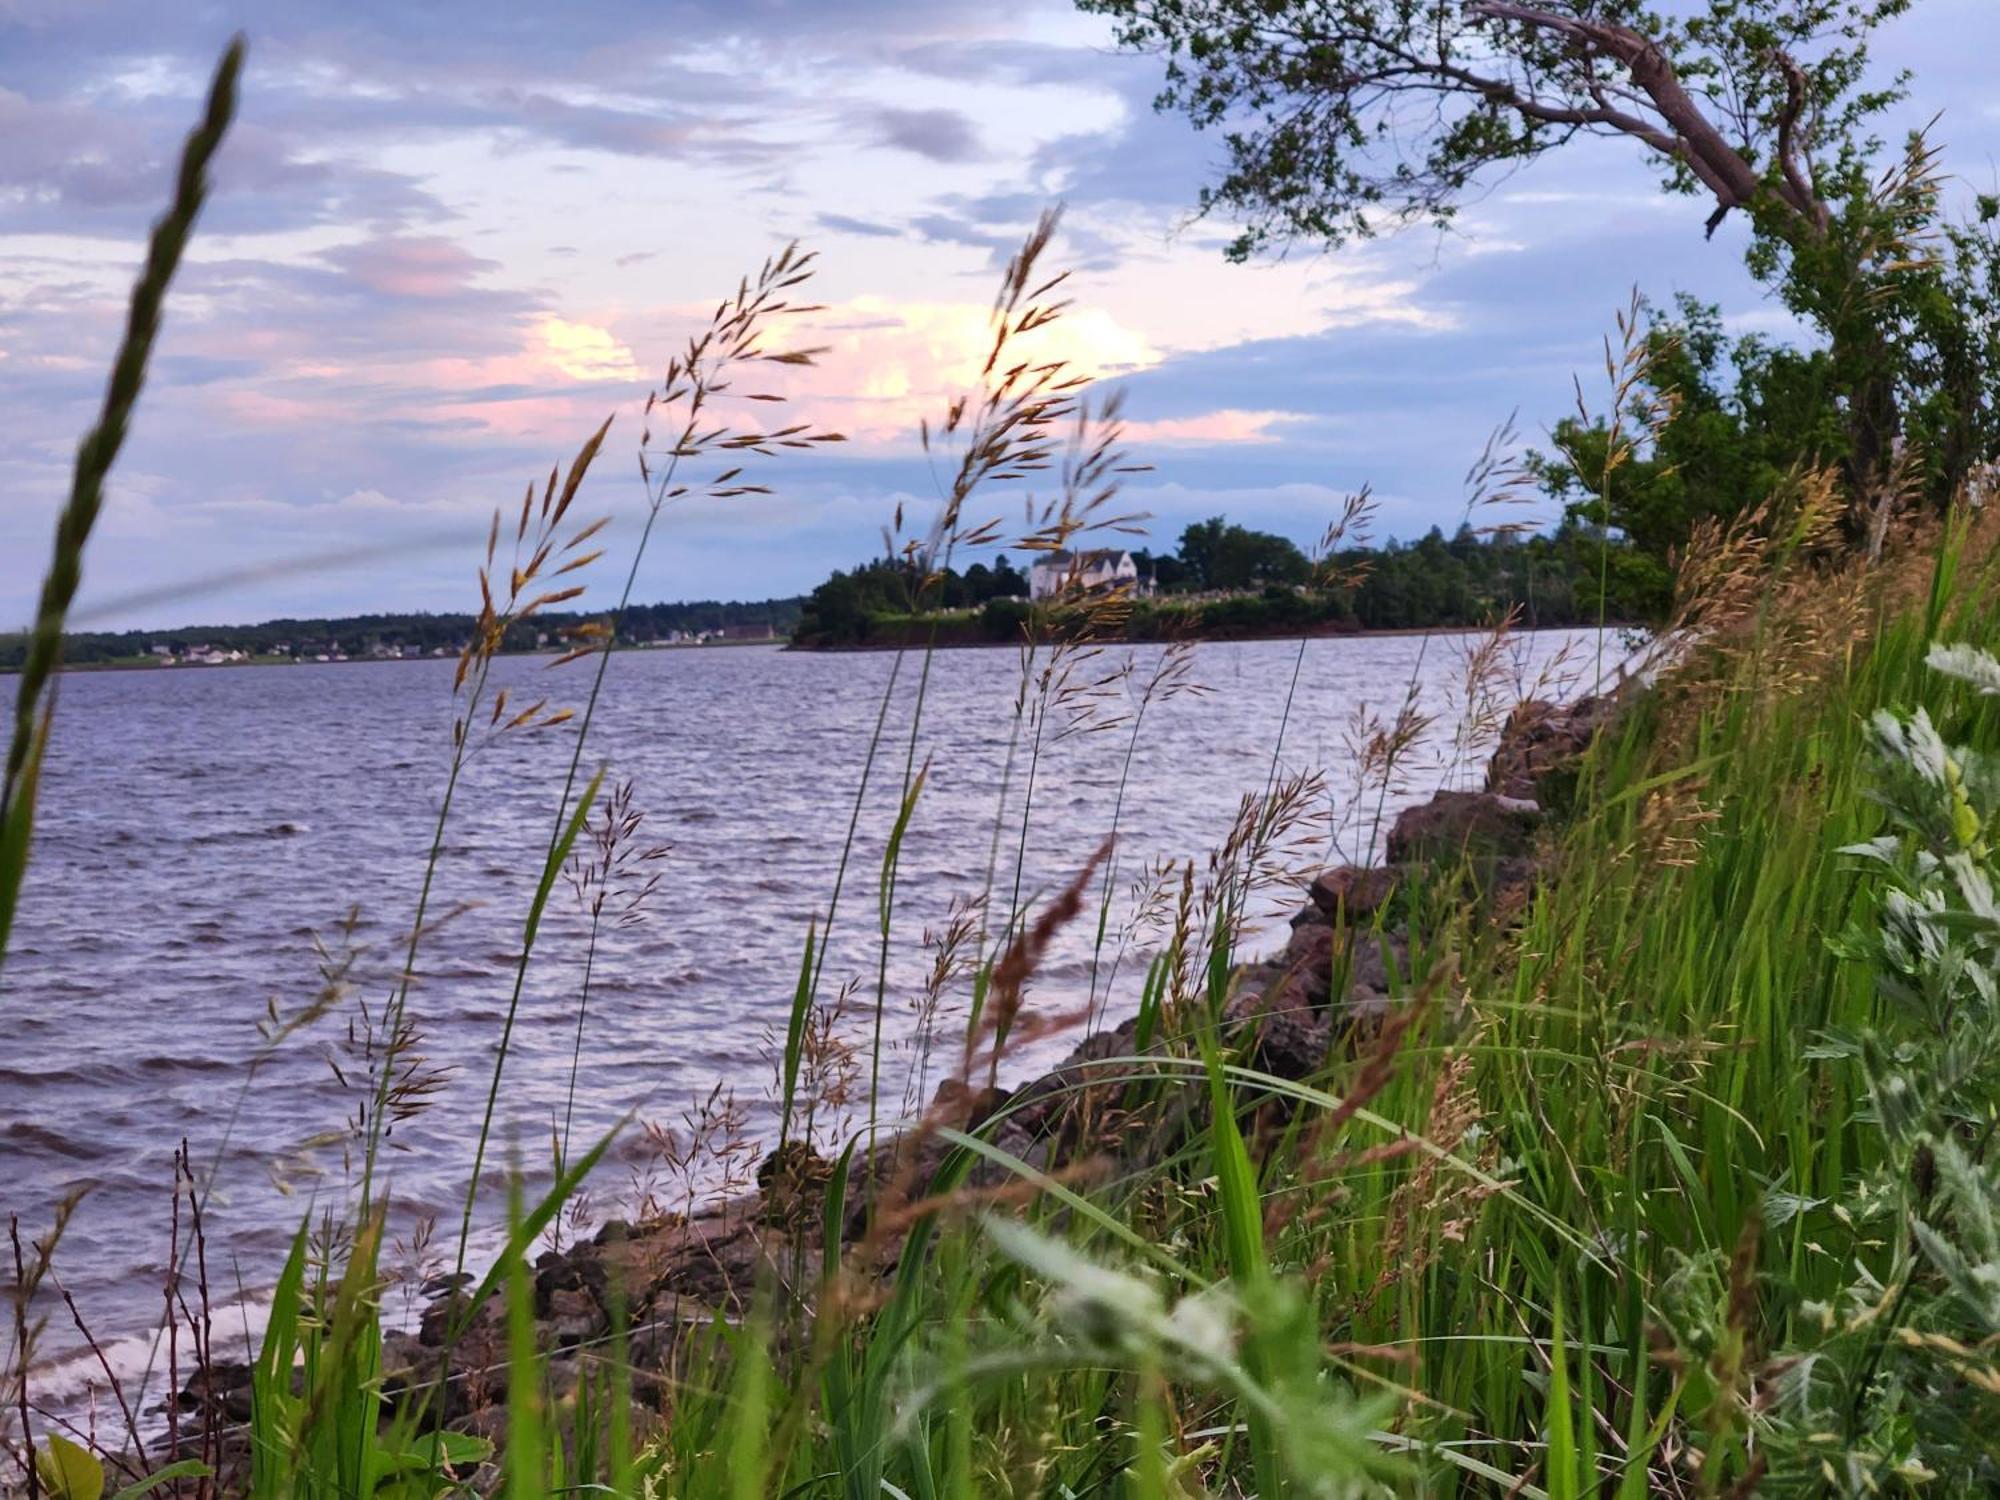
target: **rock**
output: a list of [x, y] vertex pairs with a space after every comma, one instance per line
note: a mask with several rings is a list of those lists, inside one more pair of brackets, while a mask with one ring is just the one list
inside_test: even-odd
[[1264, 1071], [1289, 1080], [1304, 1079], [1325, 1066], [1332, 1044], [1332, 1026], [1321, 1013], [1311, 1010], [1274, 1008], [1254, 1023], [1256, 1039], [1251, 1054], [1254, 1065]]
[[1402, 810], [1388, 835], [1386, 850], [1390, 864], [1426, 863], [1452, 867], [1468, 857], [1475, 859], [1525, 857], [1531, 853], [1542, 811], [1535, 803], [1491, 792], [1443, 791], [1422, 804]]
[[414, 1380], [427, 1378], [436, 1369], [436, 1357], [418, 1336], [403, 1330], [387, 1330], [382, 1335], [381, 1358], [385, 1386], [399, 1383], [405, 1387]]
[[1007, 1105], [1014, 1092], [1004, 1087], [986, 1084], [972, 1089], [962, 1080], [952, 1077], [944, 1080], [934, 1094], [930, 1115], [935, 1122], [957, 1129], [975, 1129]]
[[1551, 802], [1546, 793], [1550, 781], [1573, 769], [1599, 731], [1614, 717], [1620, 704], [1617, 693], [1587, 696], [1563, 707], [1540, 700], [1524, 700], [1510, 713], [1488, 766], [1486, 790], [1505, 796]]
[[1323, 872], [1311, 882], [1308, 893], [1313, 908], [1335, 923], [1344, 920], [1348, 925], [1366, 925], [1395, 889], [1397, 877], [1394, 870], [1379, 866], [1340, 866]]
[[1234, 1035], [1249, 1038], [1248, 1060], [1253, 1067], [1293, 1081], [1311, 1075], [1325, 1064], [1333, 1041], [1333, 1027], [1326, 1013], [1330, 966], [1335, 948], [1335, 933], [1327, 927], [1299, 928], [1281, 960], [1247, 967], [1237, 975], [1237, 986], [1222, 1017]]
[[1385, 998], [1409, 979], [1407, 938], [1401, 933], [1387, 933], [1378, 937], [1372, 934], [1356, 935], [1334, 955], [1330, 972], [1329, 1002], [1341, 1005], [1355, 1005], [1370, 997]]
[[1323, 996], [1337, 946], [1336, 933], [1329, 927], [1309, 927], [1298, 928], [1289, 940], [1278, 961], [1284, 972], [1301, 976]]
[[568, 1348], [592, 1338], [605, 1330], [608, 1325], [595, 1298], [588, 1292], [581, 1289], [561, 1289], [552, 1294], [544, 1325], [547, 1341], [557, 1348]]
[[604, 1257], [598, 1243], [573, 1244], [568, 1250], [547, 1250], [536, 1260], [535, 1293], [537, 1317], [549, 1317], [557, 1293], [577, 1291], [587, 1293], [591, 1300], [601, 1306], [605, 1301], [607, 1278]]
[[253, 1371], [249, 1365], [237, 1361], [219, 1360], [191, 1375], [176, 1403], [181, 1410], [195, 1412], [210, 1408], [224, 1422], [243, 1422], [249, 1419], [253, 1384]]
[[[434, 1348], [443, 1347], [450, 1334], [453, 1320], [461, 1315], [468, 1298], [464, 1293], [454, 1292], [427, 1305], [420, 1321], [418, 1337], [423, 1346]], [[497, 1336], [503, 1334], [504, 1312], [498, 1297], [489, 1297], [480, 1307], [461, 1337], [461, 1341], [474, 1335]]]

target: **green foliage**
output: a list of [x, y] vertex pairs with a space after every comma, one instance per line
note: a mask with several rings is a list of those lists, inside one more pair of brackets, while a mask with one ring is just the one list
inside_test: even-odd
[[1673, 560], [1703, 521], [1730, 522], [1763, 506], [1793, 475], [1845, 459], [1848, 439], [1834, 402], [1828, 356], [1823, 351], [1801, 350], [1753, 334], [1731, 342], [1723, 333], [1720, 309], [1682, 294], [1672, 317], [1650, 308], [1629, 421], [1645, 433], [1638, 451], [1619, 463], [1608, 461], [1613, 435], [1605, 419], [1562, 418], [1551, 431], [1553, 453], [1531, 455], [1529, 469], [1578, 525], [1613, 528], [1632, 545], [1635, 580], [1649, 618], [1663, 615], [1669, 603]]
[[1244, 590], [1273, 584], [1294, 585], [1306, 583], [1312, 570], [1309, 561], [1296, 545], [1282, 537], [1249, 529], [1218, 516], [1188, 526], [1181, 535], [1177, 556], [1185, 578], [1180, 587], [1209, 591]]
[[[1213, 519], [1187, 528], [1179, 554], [1134, 553], [1142, 578], [1157, 580], [1158, 591], [1133, 600], [1121, 632], [1128, 641], [1263, 639], [1375, 629], [1481, 628], [1513, 611], [1529, 627], [1654, 620], [1664, 611], [1658, 564], [1621, 538], [1610, 537], [1580, 509], [1549, 535], [1522, 535], [1504, 528], [1484, 535], [1465, 524], [1449, 539], [1436, 528], [1412, 542], [1341, 550], [1315, 567], [1286, 539]], [[1028, 629], [1062, 630], [1077, 613], [1071, 602], [1034, 606], [1015, 593], [990, 597], [977, 608], [928, 605], [908, 587], [909, 577], [899, 566], [883, 563], [836, 574], [815, 591], [801, 619], [795, 643], [816, 646], [1019, 643]]]
[[[1729, 207], [1745, 207], [1761, 181], [1782, 190], [1785, 145], [1802, 114], [1818, 147], [1835, 146], [1899, 94], [1899, 86], [1865, 90], [1868, 34], [1909, 7], [1910, 0], [1711, 0], [1665, 13], [1645, 0], [1470, 0], [1079, 0], [1083, 9], [1112, 17], [1122, 44], [1163, 56], [1167, 78], [1158, 103], [1223, 134], [1228, 169], [1201, 203], [1247, 225], [1230, 252], [1241, 259], [1270, 244], [1296, 239], [1338, 243], [1408, 221], [1449, 222], [1462, 195], [1485, 175], [1556, 151], [1580, 134], [1626, 138], [1649, 156], [1675, 191], [1717, 195]], [[1654, 83], [1652, 70], [1679, 83], [1686, 107]]]
[[991, 605], [1004, 610], [1012, 600], [1027, 598], [1027, 577], [1003, 554], [992, 563], [974, 562], [962, 573], [949, 565], [927, 572], [907, 561], [879, 560], [834, 573], [807, 597], [794, 631], [794, 640], [810, 643], [866, 643], [871, 639], [877, 618], [941, 611], [964, 611]]
[[[1749, 341], [1734, 350], [1735, 389], [1716, 387], [1717, 331], [1707, 310], [1686, 309], [1687, 352], [1656, 373], [1656, 390], [1677, 389], [1691, 405], [1656, 469], [1613, 504], [1642, 529], [1641, 552], [1656, 559], [1701, 516], [1748, 506], [1728, 485], [1769, 492], [1768, 464], [1800, 458], [1841, 465], [1857, 539], [1877, 534], [1886, 508], [1915, 496], [1944, 505], [2000, 450], [1994, 395], [2000, 387], [2000, 248], [1991, 229], [2000, 204], [1982, 198], [1973, 223], [1951, 224], [1942, 209], [1936, 154], [1918, 137], [1885, 171], [1868, 123], [1904, 94], [1905, 77], [1868, 83], [1868, 37], [1910, 7], [1911, 0], [1708, 0], [1669, 11], [1639, 0], [1078, 0], [1083, 8], [1112, 16], [1124, 44], [1163, 54], [1167, 77], [1159, 103], [1225, 135], [1229, 166], [1202, 204], [1248, 225], [1230, 249], [1239, 258], [1296, 239], [1334, 244], [1412, 220], [1448, 221], [1477, 183], [1589, 134], [1623, 139], [1659, 169], [1666, 187], [1710, 200], [1710, 233], [1732, 211], [1749, 217], [1748, 263], [1817, 342], [1799, 353]], [[1682, 455], [1697, 464], [1682, 488], [1669, 476]], [[1589, 428], [1569, 434], [1588, 449]]]

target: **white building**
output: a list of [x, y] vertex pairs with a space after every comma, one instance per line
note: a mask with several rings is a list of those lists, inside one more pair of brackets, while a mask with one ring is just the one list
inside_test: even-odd
[[1129, 552], [1101, 548], [1093, 551], [1056, 551], [1039, 554], [1029, 569], [1030, 597], [1039, 600], [1066, 593], [1083, 593], [1123, 587], [1138, 593], [1141, 579], [1137, 566]]

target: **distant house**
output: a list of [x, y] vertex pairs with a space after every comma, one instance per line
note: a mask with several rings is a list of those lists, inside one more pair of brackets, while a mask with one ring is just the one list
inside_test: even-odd
[[1078, 593], [1123, 588], [1138, 592], [1141, 580], [1136, 563], [1129, 552], [1109, 549], [1086, 551], [1061, 550], [1040, 554], [1029, 568], [1030, 598], [1040, 600], [1064, 593]]

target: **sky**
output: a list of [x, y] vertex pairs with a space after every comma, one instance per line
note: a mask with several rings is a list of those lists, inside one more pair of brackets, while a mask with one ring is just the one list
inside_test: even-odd
[[[1622, 142], [1585, 143], [1481, 187], [1449, 235], [1421, 228], [1332, 252], [1306, 245], [1253, 266], [1224, 261], [1232, 226], [1191, 214], [1222, 147], [1178, 117], [1153, 112], [1160, 62], [1116, 50], [1104, 21], [1043, 0], [1003, 7], [950, 0], [677, 0], [644, 5], [384, 0], [145, 3], [0, 0], [0, 629], [30, 618], [76, 442], [94, 415], [141, 249], [218, 51], [239, 27], [251, 41], [241, 112], [172, 301], [145, 397], [93, 539], [74, 624], [118, 629], [377, 610], [469, 610], [490, 514], [617, 417], [579, 507], [608, 516], [611, 554], [629, 556], [644, 505], [635, 456], [643, 400], [692, 326], [771, 251], [794, 239], [820, 254], [808, 340], [828, 347], [817, 368], [788, 379], [789, 417], [843, 430], [852, 441], [752, 474], [775, 492], [671, 507], [635, 580], [635, 599], [757, 598], [806, 591], [832, 569], [878, 555], [896, 514], [919, 526], [939, 494], [917, 432], [976, 380], [998, 272], [1044, 206], [1066, 209], [1048, 265], [1070, 269], [1073, 306], [1047, 347], [1125, 396], [1135, 474], [1120, 507], [1147, 513], [1154, 546], [1213, 513], [1310, 544], [1355, 488], [1373, 487], [1378, 539], [1458, 524], [1468, 468], [1511, 414], [1527, 444], [1603, 388], [1603, 340], [1636, 288], [1660, 303], [1683, 291], [1720, 303], [1731, 328], [1790, 336], [1787, 317], [1743, 270], [1740, 222], [1704, 240], [1705, 205], [1661, 194], [1651, 168]], [[1930, 118], [1962, 195], [2000, 182], [2000, 2], [1921, 0], [1877, 42], [1880, 69], [1912, 68], [1915, 95], [1891, 128]], [[1017, 523], [1029, 494], [1011, 484], [980, 498], [984, 513]]]

